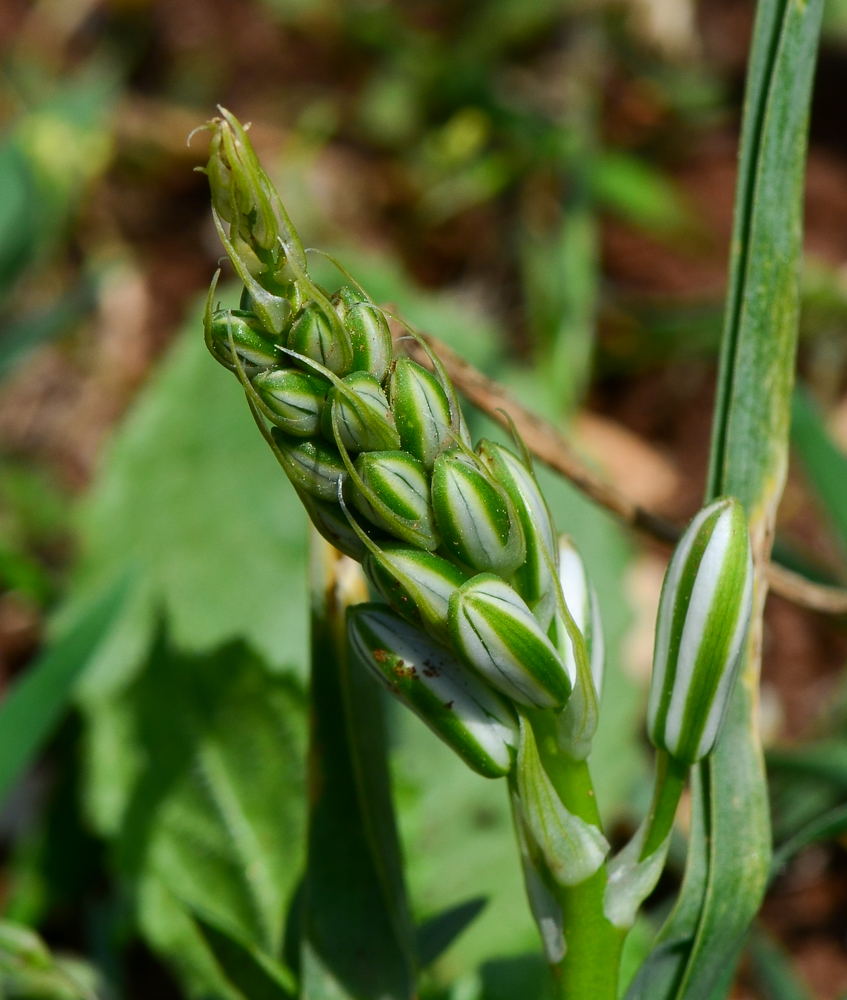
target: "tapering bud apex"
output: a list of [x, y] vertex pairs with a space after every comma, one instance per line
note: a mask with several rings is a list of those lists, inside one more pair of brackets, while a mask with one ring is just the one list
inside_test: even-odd
[[541, 708], [562, 708], [571, 692], [571, 683], [559, 655], [522, 598], [506, 582], [492, 574], [480, 574], [466, 583], [451, 597], [449, 615], [450, 634], [454, 647], [468, 664], [480, 672], [494, 687], [521, 704]]
[[319, 432], [322, 414], [331, 386], [329, 382], [318, 375], [296, 369], [277, 369], [265, 370], [252, 379], [253, 386], [265, 405], [267, 418], [287, 433], [297, 437], [311, 437]]
[[470, 568], [495, 573], [508, 579], [523, 562], [526, 554], [523, 532], [512, 502], [506, 493], [487, 473], [471, 464], [462, 452], [443, 452], [435, 461], [432, 482], [432, 504], [437, 525], [449, 553]]
[[349, 337], [336, 316], [330, 316], [317, 302], [310, 302], [294, 317], [288, 337], [287, 348], [316, 362], [338, 376], [343, 377], [351, 372], [353, 367], [353, 353]]
[[441, 451], [452, 443], [450, 409], [447, 396], [435, 376], [410, 359], [401, 357], [397, 359], [390, 377], [389, 392], [397, 428], [403, 448], [415, 456], [428, 471], [432, 470], [436, 458]]
[[[602, 690], [605, 656], [604, 640], [598, 600], [584, 563], [572, 539], [567, 535], [562, 535], [559, 540], [558, 553], [559, 576], [565, 603], [585, 641], [594, 685], [598, 698]], [[565, 640], [564, 659], [572, 684], [576, 682], [577, 668], [572, 644], [567, 637], [566, 630], [562, 627], [561, 631]]]
[[410, 708], [475, 771], [489, 778], [501, 777], [511, 770], [514, 750], [518, 740], [517, 724], [509, 705], [445, 649], [419, 630], [380, 605], [359, 605], [348, 610], [348, 633], [353, 651], [378, 679]]
[[275, 452], [280, 463], [295, 486], [316, 498], [336, 503], [339, 493], [339, 483], [346, 481], [348, 473], [338, 450], [319, 438], [305, 440], [288, 436], [276, 427], [272, 427], [271, 432]]
[[526, 558], [513, 575], [512, 584], [526, 601], [545, 631], [549, 628], [556, 606], [556, 586], [551, 569], [556, 564], [556, 534], [549, 510], [532, 472], [524, 463], [507, 449], [490, 441], [482, 440], [477, 447], [477, 452], [494, 479], [503, 487], [514, 504], [526, 543]]
[[361, 371], [369, 373], [380, 383], [384, 382], [390, 365], [393, 349], [390, 331], [383, 313], [358, 290], [345, 285], [333, 296], [332, 301], [350, 339], [353, 355], [353, 371]]
[[344, 388], [334, 387], [329, 394], [327, 405], [322, 418], [322, 431], [329, 440], [334, 438], [332, 410], [336, 410], [338, 432], [345, 447], [352, 452], [386, 450], [399, 450], [400, 440], [394, 425], [387, 399], [378, 381], [371, 375], [363, 371], [354, 371], [343, 380]]
[[356, 460], [355, 469], [362, 483], [355, 483], [352, 493], [353, 503], [366, 518], [396, 537], [418, 547], [432, 551], [437, 548], [440, 540], [436, 528], [430, 503], [429, 486], [423, 468], [415, 458], [402, 451], [365, 452]]
[[[232, 352], [233, 346], [237, 356], [248, 375], [278, 364], [282, 356], [275, 346], [273, 336], [264, 329], [258, 317], [251, 313], [239, 310], [218, 310], [211, 314], [210, 326], [207, 332], [209, 343], [216, 358], [229, 369], [235, 369], [235, 359]], [[230, 335], [232, 339], [232, 348], [230, 344]]]
[[397, 543], [388, 543], [382, 547], [379, 556], [370, 553], [364, 561], [365, 571], [378, 591], [396, 611], [415, 624], [419, 624], [441, 641], [449, 641], [448, 617], [450, 596], [467, 580], [466, 575], [450, 562], [430, 552]]
[[712, 751], [727, 707], [743, 650], [752, 608], [753, 570], [747, 524], [743, 506], [734, 498], [722, 498], [702, 510], [692, 521], [676, 548], [666, 574], [659, 606], [648, 717], [648, 732], [652, 743], [680, 762], [692, 764]]

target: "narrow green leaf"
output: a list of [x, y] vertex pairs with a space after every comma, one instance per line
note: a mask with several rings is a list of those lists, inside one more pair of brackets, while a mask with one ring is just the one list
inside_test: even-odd
[[313, 601], [312, 634], [312, 720], [309, 758], [310, 802], [307, 867], [303, 901], [303, 968], [304, 994], [312, 999], [339, 991], [364, 1000], [407, 1000], [414, 995], [414, 934], [406, 900], [399, 845], [391, 800], [380, 689], [355, 657], [347, 656], [346, 606], [368, 598], [358, 567], [348, 560], [340, 564], [332, 549], [313, 532], [312, 575]]
[[792, 401], [792, 441], [801, 459], [803, 466], [836, 534], [843, 554], [847, 554], [847, 457], [835, 444], [828, 433], [822, 416], [813, 398], [803, 386], [798, 385], [795, 389]]
[[801, 980], [784, 948], [770, 935], [759, 926], [751, 936], [749, 947], [753, 977], [755, 983], [765, 1000], [812, 1000], [812, 995], [806, 984]]
[[5, 798], [28, 764], [45, 743], [69, 702], [73, 685], [105, 637], [122, 607], [128, 591], [129, 578], [123, 577], [94, 604], [72, 629], [51, 646], [29, 669], [15, 685], [0, 707], [0, 803]]
[[809, 822], [775, 850], [772, 860], [770, 874], [771, 879], [775, 878], [784, 868], [790, 859], [806, 846], [816, 841], [833, 839], [847, 831], [847, 804], [834, 807]]
[[294, 985], [284, 969], [253, 946], [242, 941], [235, 935], [195, 913], [194, 919], [204, 940], [212, 952], [224, 975], [246, 1000], [291, 1000], [294, 995]]
[[485, 908], [488, 900], [484, 897], [477, 897], [446, 910], [422, 924], [417, 931], [417, 948], [420, 968], [425, 968], [437, 959]]

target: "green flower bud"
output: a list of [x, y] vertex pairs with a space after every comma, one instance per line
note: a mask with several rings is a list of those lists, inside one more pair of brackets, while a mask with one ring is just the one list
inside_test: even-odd
[[[312, 523], [321, 536], [342, 553], [361, 563], [368, 556], [368, 550], [364, 541], [352, 526], [349, 519], [354, 516], [349, 512], [345, 513], [337, 502], [322, 500], [295, 487], [298, 495]], [[366, 533], [362, 527], [362, 535]]]
[[679, 542], [667, 570], [659, 606], [648, 716], [648, 732], [652, 743], [678, 761], [692, 764], [711, 752], [715, 744], [741, 660], [752, 608], [753, 570], [746, 518], [742, 505], [734, 498], [721, 498], [699, 512]]
[[[559, 540], [559, 573], [564, 601], [585, 641], [595, 689], [599, 698], [602, 690], [605, 656], [604, 640], [598, 600], [592, 584], [588, 577], [585, 565], [571, 537], [563, 534]], [[563, 651], [563, 658], [572, 683], [576, 685], [577, 667], [572, 644], [567, 637], [566, 631], [563, 626], [560, 631], [566, 639]]]
[[211, 316], [208, 333], [208, 342], [216, 359], [232, 370], [236, 367], [230, 344], [230, 332], [235, 351], [245, 369], [249, 373], [279, 364], [281, 355], [275, 346], [273, 336], [264, 329], [258, 317], [251, 313], [238, 310], [216, 310]]
[[526, 601], [545, 631], [549, 628], [555, 611], [557, 596], [551, 565], [555, 566], [556, 538], [554, 525], [545, 501], [531, 470], [509, 450], [491, 441], [483, 440], [477, 445], [477, 452], [492, 476], [506, 491], [513, 503], [522, 528], [526, 544], [526, 558], [513, 574], [512, 584]]
[[399, 450], [400, 440], [394, 425], [385, 394], [376, 378], [364, 371], [355, 371], [342, 380], [346, 391], [334, 386], [329, 394], [321, 425], [324, 434], [330, 441], [334, 439], [332, 410], [336, 411], [338, 430], [344, 445], [350, 452]]
[[513, 503], [505, 492], [484, 470], [469, 463], [468, 456], [458, 450], [440, 454], [434, 464], [432, 483], [432, 505], [438, 527], [448, 552], [464, 564], [479, 571], [490, 571], [508, 579], [525, 560], [526, 550], [523, 532]]
[[396, 543], [386, 543], [377, 554], [368, 554], [363, 563], [365, 571], [380, 594], [396, 611], [415, 624], [419, 624], [441, 641], [449, 641], [448, 618], [450, 596], [467, 580], [466, 575], [450, 562], [430, 552]]
[[432, 551], [438, 547], [440, 540], [436, 530], [429, 495], [429, 486], [423, 468], [415, 458], [403, 451], [363, 452], [356, 461], [354, 469], [359, 481], [353, 480], [352, 500], [361, 513], [370, 521], [396, 537], [418, 547]]
[[318, 375], [296, 369], [282, 369], [276, 368], [261, 372], [252, 379], [252, 384], [265, 406], [268, 419], [287, 433], [297, 437], [311, 437], [319, 432], [322, 414], [331, 385]]
[[353, 607], [348, 612], [348, 633], [352, 650], [377, 678], [410, 708], [477, 773], [490, 778], [500, 777], [509, 773], [518, 737], [516, 721], [508, 704], [456, 659], [454, 655], [383, 606], [366, 604]]
[[396, 424], [403, 449], [411, 453], [431, 472], [436, 458], [443, 449], [453, 443], [449, 402], [443, 389], [435, 376], [410, 359], [402, 357], [397, 359], [390, 376], [389, 391]]
[[558, 653], [524, 601], [507, 583], [492, 574], [480, 574], [466, 583], [450, 598], [449, 627], [453, 646], [466, 662], [480, 672], [494, 687], [521, 704], [541, 708], [562, 708], [570, 695], [571, 683]]
[[294, 485], [299, 489], [319, 499], [338, 503], [339, 485], [346, 481], [348, 473], [340, 454], [334, 446], [317, 438], [307, 440], [289, 437], [276, 426], [271, 431], [275, 454]]
[[330, 317], [317, 302], [310, 302], [294, 317], [288, 337], [288, 348], [315, 361], [338, 376], [343, 377], [351, 372], [353, 365], [353, 353], [348, 335], [335, 316]]
[[353, 353], [353, 371], [369, 372], [380, 384], [386, 379], [393, 352], [392, 339], [386, 319], [380, 310], [363, 294], [350, 286], [344, 286], [333, 296], [332, 301], [350, 339]]

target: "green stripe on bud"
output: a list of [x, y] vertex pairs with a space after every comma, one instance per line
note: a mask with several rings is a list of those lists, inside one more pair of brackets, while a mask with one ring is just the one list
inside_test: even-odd
[[467, 579], [466, 575], [450, 562], [428, 551], [408, 547], [398, 543], [387, 543], [377, 552], [368, 554], [364, 561], [364, 569], [379, 593], [396, 611], [412, 622], [420, 625], [441, 641], [449, 641], [448, 611], [451, 596]]
[[454, 648], [497, 689], [523, 705], [542, 708], [562, 708], [570, 695], [571, 683], [558, 653], [524, 601], [507, 583], [492, 574], [480, 574], [466, 583], [451, 597], [449, 615], [450, 634]]
[[219, 361], [231, 370], [235, 369], [236, 362], [233, 356], [232, 347], [246, 370], [254, 372], [279, 364], [280, 354], [274, 343], [274, 337], [264, 329], [259, 318], [252, 313], [239, 310], [217, 310], [211, 314], [207, 336], [212, 352]]
[[403, 448], [412, 454], [431, 472], [436, 458], [441, 451], [452, 443], [451, 416], [447, 395], [434, 375], [410, 359], [402, 357], [397, 359], [390, 376], [389, 391], [396, 424]]
[[432, 483], [432, 504], [437, 525], [449, 554], [473, 569], [491, 572], [509, 578], [524, 561], [526, 550], [523, 532], [513, 503], [506, 493], [481, 466], [474, 465], [468, 460], [476, 458], [459, 451], [440, 453], [434, 464]]
[[430, 503], [429, 486], [423, 467], [413, 456], [401, 451], [365, 452], [355, 461], [352, 494], [353, 503], [366, 518], [396, 537], [418, 547], [432, 551], [438, 547], [440, 541], [436, 528]]
[[329, 382], [318, 375], [296, 369], [277, 369], [265, 370], [252, 379], [252, 384], [265, 406], [268, 419], [287, 433], [297, 437], [312, 437], [320, 431], [321, 417], [331, 387]]
[[[604, 640], [598, 600], [584, 563], [572, 539], [567, 535], [560, 535], [558, 550], [559, 574], [564, 601], [585, 642], [595, 689], [599, 698], [602, 690], [605, 656]], [[573, 646], [566, 634], [566, 630], [562, 627], [561, 632], [565, 639], [563, 657], [572, 683], [576, 684], [577, 668]]]
[[386, 319], [380, 310], [361, 292], [349, 286], [343, 286], [332, 298], [333, 305], [342, 321], [351, 343], [353, 354], [353, 371], [369, 372], [379, 383], [384, 383], [391, 361], [393, 349], [391, 334]]
[[382, 605], [365, 605], [354, 606], [348, 612], [348, 633], [352, 650], [378, 679], [413, 711], [476, 772], [486, 777], [495, 778], [509, 774], [518, 737], [516, 721], [508, 704], [456, 659], [454, 655]]
[[287, 345], [289, 349], [314, 361], [338, 376], [342, 377], [350, 373], [353, 367], [353, 350], [347, 333], [334, 313], [330, 316], [317, 302], [309, 302], [294, 317], [288, 337]]
[[339, 485], [346, 481], [348, 473], [340, 454], [335, 447], [319, 438], [305, 440], [288, 436], [277, 427], [272, 427], [271, 434], [275, 454], [294, 485], [298, 488], [319, 499], [337, 503]]
[[376, 378], [364, 371], [356, 371], [343, 379], [343, 387], [334, 386], [329, 394], [321, 425], [324, 435], [331, 440], [334, 436], [332, 411], [335, 410], [338, 430], [344, 445], [350, 452], [399, 450], [400, 442], [384, 392]]
[[714, 747], [743, 652], [752, 606], [753, 570], [746, 518], [742, 505], [734, 498], [721, 498], [702, 510], [694, 519], [675, 549], [665, 579], [659, 606], [648, 717], [648, 733], [655, 746], [681, 762], [691, 764], [708, 754]]
[[545, 631], [549, 628], [556, 608], [556, 585], [550, 566], [555, 563], [556, 535], [551, 515], [533, 474], [525, 464], [507, 449], [491, 441], [483, 440], [477, 445], [477, 452], [495, 480], [505, 489], [513, 503], [522, 528], [526, 546], [526, 558], [512, 576], [512, 584], [526, 601]]

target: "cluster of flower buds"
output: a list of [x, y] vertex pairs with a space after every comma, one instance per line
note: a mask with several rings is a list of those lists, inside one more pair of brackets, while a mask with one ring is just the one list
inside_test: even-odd
[[[363, 662], [479, 773], [495, 778], [514, 771], [518, 745], [518, 707], [563, 711], [574, 689], [587, 677], [594, 702], [602, 673], [602, 640], [583, 565], [571, 543], [560, 551], [553, 523], [526, 456], [486, 440], [472, 449], [453, 386], [438, 359], [430, 351], [431, 370], [406, 356], [395, 356], [386, 316], [347, 274], [348, 284], [331, 296], [309, 277], [304, 250], [240, 123], [226, 111], [210, 124], [212, 143], [208, 172], [217, 228], [244, 288], [239, 310], [214, 309], [211, 289], [205, 317], [206, 341], [214, 357], [238, 376], [266, 438], [298, 492], [316, 529], [341, 551], [361, 562], [375, 593], [386, 603], [353, 608], [348, 622], [352, 647]], [[580, 606], [569, 611], [560, 578], [560, 561], [566, 572], [565, 588]], [[601, 661], [592, 665], [585, 634]]]
[[[583, 564], [570, 538], [559, 539], [527, 454], [516, 434], [516, 452], [485, 439], [472, 448], [453, 386], [438, 358], [413, 331], [409, 333], [429, 359], [429, 368], [395, 353], [385, 314], [340, 266], [348, 284], [331, 296], [308, 274], [305, 252], [272, 185], [259, 165], [243, 127], [224, 110], [207, 126], [213, 135], [208, 172], [217, 229], [244, 288], [239, 310], [214, 309], [214, 281], [205, 311], [205, 340], [215, 359], [238, 375], [257, 423], [294, 486], [315, 528], [338, 549], [360, 562], [379, 602], [360, 605], [347, 611], [351, 649], [372, 674], [421, 718], [477, 772], [490, 778], [512, 775], [527, 862], [564, 887], [588, 877], [602, 864], [608, 846], [599, 831], [566, 812], [540, 762], [528, 718], [534, 712], [552, 713], [561, 752], [584, 760], [594, 732], [603, 673], [603, 643], [597, 603]], [[749, 549], [743, 512], [735, 501], [723, 501], [699, 515], [671, 564], [662, 603], [649, 732], [657, 747], [689, 763], [710, 751], [716, 736], [749, 612]]]

